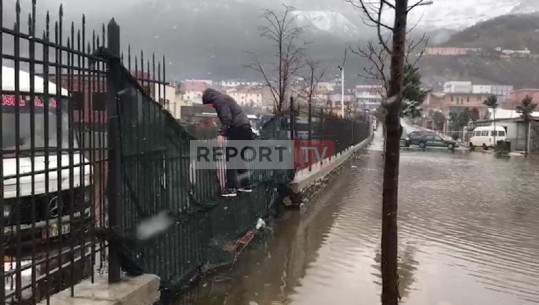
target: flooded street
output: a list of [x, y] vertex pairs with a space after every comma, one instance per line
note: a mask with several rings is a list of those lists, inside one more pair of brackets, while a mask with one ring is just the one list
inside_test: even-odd
[[[441, 150], [403, 150], [401, 156], [399, 221], [400, 247], [400, 282], [402, 303], [412, 305], [539, 304], [539, 189], [539, 162], [517, 158], [497, 159], [491, 154]], [[311, 305], [342, 304], [380, 304], [380, 281], [379, 260], [380, 256], [382, 163], [381, 153], [375, 150], [365, 152], [352, 162], [311, 204], [303, 216], [296, 212], [287, 213], [271, 239], [245, 254], [230, 272], [207, 280], [190, 299], [189, 304], [307, 304]]]

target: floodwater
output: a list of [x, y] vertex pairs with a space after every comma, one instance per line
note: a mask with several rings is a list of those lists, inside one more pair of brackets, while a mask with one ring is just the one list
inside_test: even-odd
[[[526, 304], [539, 304], [539, 162], [517, 158], [497, 159], [491, 154], [474, 153], [433, 149], [429, 151], [403, 150], [401, 160], [399, 219], [400, 249], [400, 285], [403, 304], [425, 305]], [[357, 304], [380, 304], [380, 250], [382, 163], [381, 153], [375, 149], [366, 152], [353, 161], [310, 205], [303, 216], [295, 211], [287, 214], [270, 240], [245, 254], [231, 271], [206, 280], [189, 300], [189, 304], [230, 304], [239, 305], [292, 304], [296, 305]]]

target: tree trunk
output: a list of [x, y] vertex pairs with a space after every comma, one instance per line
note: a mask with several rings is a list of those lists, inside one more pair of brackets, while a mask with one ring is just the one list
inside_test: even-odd
[[386, 145], [383, 188], [383, 202], [381, 256], [382, 284], [382, 305], [397, 305], [399, 301], [398, 278], [397, 270], [398, 264], [398, 246], [397, 223], [398, 187], [400, 148], [400, 138], [399, 134], [403, 84], [407, 20], [408, 0], [395, 0], [395, 16], [393, 34], [390, 71], [389, 98], [397, 97], [395, 101], [388, 105], [386, 117]]

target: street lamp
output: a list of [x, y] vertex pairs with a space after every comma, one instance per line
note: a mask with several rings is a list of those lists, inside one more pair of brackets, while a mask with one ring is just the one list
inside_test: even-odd
[[434, 1], [425, 1], [420, 3], [416, 6], [426, 6], [433, 5], [434, 3]]
[[344, 117], [344, 67], [340, 66], [338, 66], [338, 68], [341, 72], [341, 112], [343, 119]]
[[341, 72], [341, 113], [343, 118], [345, 117], [344, 108], [344, 67], [346, 60], [347, 53], [347, 49], [345, 49], [344, 57], [343, 62], [341, 66], [338, 66], [338, 68]]

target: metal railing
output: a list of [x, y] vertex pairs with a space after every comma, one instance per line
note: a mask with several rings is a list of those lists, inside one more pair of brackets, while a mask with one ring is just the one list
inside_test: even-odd
[[[61, 6], [55, 22], [47, 12], [41, 36], [36, 31], [36, 0], [32, 1], [31, 11], [23, 28], [19, 1], [14, 4], [15, 15], [4, 11], [4, 1], [0, 1], [0, 39], [2, 102], [0, 109], [2, 174], [0, 205], [3, 214], [0, 218], [0, 280], [6, 289], [0, 291], [0, 304], [34, 304], [44, 299], [50, 304], [50, 295], [67, 288], [72, 296], [76, 295], [75, 284], [87, 278], [94, 280], [97, 269], [107, 273], [109, 283], [119, 282], [122, 271], [134, 276], [144, 273], [154, 273], [161, 277], [164, 296], [177, 294], [206, 270], [235, 260], [238, 254], [254, 235], [255, 224], [261, 221], [270, 222], [279, 211], [281, 201], [294, 174], [293, 170], [253, 170], [250, 174], [255, 186], [254, 192], [231, 199], [220, 198], [224, 180], [224, 170], [202, 170], [194, 167], [189, 158], [189, 141], [197, 139], [180, 125], [155, 97], [164, 102], [165, 59], [156, 61], [155, 56], [133, 55], [129, 49], [125, 56], [120, 51], [120, 28], [113, 20], [99, 32], [87, 32], [84, 16], [77, 30], [74, 22], [65, 27]], [[364, 120], [345, 120], [321, 114], [319, 127], [312, 124], [313, 136], [334, 140], [337, 153], [368, 137], [369, 124]], [[291, 128], [299, 127], [293, 119], [289, 125], [284, 118], [275, 117], [260, 130], [260, 139], [289, 139]], [[171, 223], [170, 227], [148, 239], [140, 238], [140, 224], [164, 213]], [[14, 27], [4, 26], [6, 16], [14, 18]]]
[[325, 141], [331, 141], [334, 146], [333, 155], [327, 157], [331, 158], [366, 139], [370, 136], [371, 123], [369, 116], [365, 113], [350, 115], [344, 118], [338, 115], [332, 113], [326, 109], [320, 108], [315, 108], [309, 113], [299, 113], [295, 112], [292, 119], [294, 122], [291, 127], [293, 130], [294, 139], [298, 140]]
[[[137, 240], [126, 250], [130, 266], [148, 273], [155, 273], [161, 277], [163, 296], [174, 295], [183, 290], [206, 270], [233, 262], [244, 244], [254, 235], [255, 225], [260, 218], [269, 223], [276, 212], [276, 206], [282, 193], [280, 187], [287, 184], [291, 178], [285, 170], [252, 170], [250, 176], [256, 187], [252, 193], [240, 195], [235, 198], [222, 198], [220, 194], [224, 186], [224, 167], [222, 163], [216, 170], [198, 169], [189, 157], [189, 141], [197, 139], [177, 122], [163, 107], [150, 98], [129, 75], [124, 68], [115, 79], [122, 84], [118, 101], [119, 133], [121, 164], [119, 171], [121, 175], [120, 199], [123, 217], [119, 220], [120, 235], [126, 240]], [[137, 237], [140, 232], [140, 224], [150, 220], [156, 215], [165, 215], [170, 221], [170, 227], [160, 234], [142, 240]], [[286, 139], [288, 129], [281, 119], [276, 118], [261, 131], [261, 139]]]
[[[103, 228], [115, 225], [109, 210], [116, 207], [115, 202], [107, 199], [106, 193], [114, 184], [109, 183], [110, 167], [110, 109], [111, 102], [110, 63], [101, 53], [118, 46], [119, 28], [112, 22], [109, 26], [108, 37], [104, 25], [101, 32], [88, 32], [84, 16], [76, 30], [74, 22], [66, 25], [63, 18], [63, 8], [59, 9], [56, 22], [47, 11], [43, 25], [37, 22], [36, 1], [32, 0], [29, 15], [22, 13], [19, 1], [6, 3], [0, 0], [0, 52], [2, 60], [0, 121], [2, 125], [0, 141], [2, 163], [0, 169], [2, 176], [0, 208], [3, 212], [0, 222], [0, 280], [5, 288], [0, 293], [0, 304], [33, 304], [44, 299], [48, 302], [51, 294], [68, 287], [75, 296], [75, 284], [86, 278], [94, 279], [97, 271], [104, 269], [107, 259], [106, 240]], [[140, 80], [141, 86], [148, 84], [155, 90], [163, 85], [164, 70], [157, 80]], [[111, 281], [119, 279], [119, 263], [109, 263]], [[141, 68], [143, 77], [149, 71]], [[13, 21], [13, 27], [5, 26]]]

